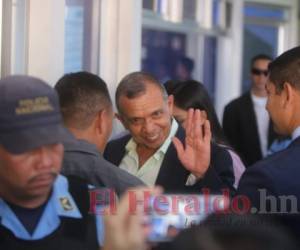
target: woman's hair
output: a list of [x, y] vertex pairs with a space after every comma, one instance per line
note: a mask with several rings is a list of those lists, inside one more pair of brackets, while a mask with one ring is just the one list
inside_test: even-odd
[[168, 95], [174, 94], [173, 93], [174, 91], [178, 86], [179, 85], [183, 82], [179, 80], [169, 80], [165, 82], [164, 85], [164, 86], [166, 90]]
[[213, 104], [209, 95], [203, 84], [197, 81], [193, 80], [188, 80], [179, 82], [177, 80], [175, 86], [169, 94], [172, 94], [174, 97], [174, 102], [177, 107], [187, 111], [190, 108], [199, 109], [207, 113], [207, 117], [211, 125], [212, 135], [213, 141], [220, 144], [228, 145], [225, 138], [219, 121], [216, 114]]

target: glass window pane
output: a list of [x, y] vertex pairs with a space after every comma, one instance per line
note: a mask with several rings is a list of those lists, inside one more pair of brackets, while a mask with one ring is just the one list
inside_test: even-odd
[[216, 72], [217, 51], [217, 38], [208, 36], [204, 38], [204, 56], [203, 63], [204, 61], [203, 68], [203, 83], [206, 87], [212, 99], [214, 99], [215, 89], [215, 84], [216, 78], [215, 80]]
[[143, 9], [152, 11], [158, 14], [165, 14], [166, 11], [169, 4], [170, 4], [169, 0], [143, 0], [142, 4], [143, 8]]
[[[249, 90], [251, 84], [249, 79], [250, 63], [252, 57], [258, 54], [266, 54], [274, 58], [277, 54], [278, 48], [279, 31], [280, 25], [278, 22], [269, 22], [267, 23], [263, 20], [270, 19], [276, 21], [284, 21], [287, 15], [288, 11], [287, 9], [283, 8], [268, 6], [250, 4], [244, 6], [244, 12], [246, 16], [246, 21], [244, 26], [244, 30], [243, 61], [243, 69], [242, 90], [244, 91]], [[250, 18], [254, 19], [256, 23], [252, 23]]]
[[250, 62], [252, 57], [258, 54], [266, 54], [274, 58], [277, 54], [278, 40], [278, 27], [274, 26], [263, 25], [253, 24], [245, 24], [244, 28], [244, 32], [243, 67], [243, 91], [249, 90], [251, 82], [249, 78]]
[[213, 0], [213, 3], [212, 8], [213, 6], [212, 13], [212, 24], [213, 28], [225, 29], [229, 28], [231, 24], [232, 12], [232, 2], [231, 2], [224, 0]]
[[92, 0], [66, 0], [65, 13], [65, 72], [73, 72], [83, 70], [97, 72], [98, 60], [96, 57], [98, 57], [99, 41], [99, 26], [100, 2]]
[[154, 0], [143, 0], [143, 9], [153, 10], [154, 8]]
[[274, 8], [270, 8], [269, 6], [255, 5], [246, 5], [244, 9], [244, 14], [246, 17], [255, 18], [262, 18], [267, 19], [267, 18], [279, 21], [285, 21], [286, 19], [286, 12], [284, 9]]
[[84, 17], [84, 5], [83, 0], [80, 2], [76, 0], [77, 4], [70, 4], [66, 6], [65, 23], [65, 63], [64, 61], [65, 67], [65, 73], [70, 72], [74, 72], [79, 71], [83, 69], [83, 39]]
[[169, 0], [156, 0], [155, 3], [155, 8], [156, 12], [161, 13], [159, 14], [164, 14], [162, 13], [166, 12], [166, 10], [167, 6], [171, 3], [167, 1]]
[[218, 26], [219, 22], [220, 12], [220, 0], [213, 0], [213, 26]]
[[229, 28], [231, 24], [232, 20], [231, 22], [232, 18], [232, 3], [230, 2], [226, 2], [225, 6], [226, 10], [225, 8], [226, 14], [225, 12], [226, 16], [225, 23], [225, 27]]
[[142, 70], [150, 73], [156, 76], [162, 83], [170, 79], [176, 79], [175, 73], [176, 63], [179, 57], [185, 55], [186, 39], [186, 35], [181, 33], [161, 31], [149, 29], [143, 29], [142, 34]]
[[26, 33], [26, 2], [21, 0], [16, 0], [13, 5], [13, 8], [15, 8], [15, 13], [14, 17], [15, 19], [12, 23], [14, 24], [14, 28], [13, 26], [12, 29], [14, 40], [13, 46], [12, 48], [14, 51], [13, 65], [12, 74], [24, 74], [26, 70], [26, 46], [25, 41]]
[[185, 19], [196, 20], [196, 0], [190, 0], [186, 1], [183, 1], [183, 18]]

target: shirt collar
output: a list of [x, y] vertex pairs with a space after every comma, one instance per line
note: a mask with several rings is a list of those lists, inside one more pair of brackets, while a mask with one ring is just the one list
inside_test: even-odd
[[53, 197], [56, 208], [57, 214], [60, 216], [75, 218], [82, 218], [82, 216], [73, 198], [69, 192], [69, 187], [67, 179], [63, 176], [60, 175], [56, 180], [53, 189]]
[[[178, 129], [178, 124], [174, 118], [172, 118], [170, 131], [168, 136], [164, 142], [161, 146], [155, 153], [153, 156], [156, 160], [158, 160], [162, 157], [161, 156], [165, 155], [173, 137], [174, 137]], [[136, 150], [137, 145], [134, 141], [132, 137], [128, 142], [125, 147], [127, 153], [130, 154], [137, 151]]]
[[173, 118], [172, 119], [171, 128], [168, 136], [163, 144], [159, 149], [158, 151], [160, 151], [164, 154], [165, 154], [170, 144], [172, 139], [175, 135], [178, 129], [178, 125], [177, 121]]
[[53, 185], [52, 193], [48, 201], [42, 214], [39, 222], [32, 235], [29, 234], [17, 217], [3, 199], [0, 199], [0, 223], [14, 233], [18, 238], [28, 240], [35, 240], [43, 238], [51, 233], [59, 226], [60, 222], [60, 217], [82, 218], [81, 214], [68, 190], [68, 182], [66, 178], [62, 176], [58, 176], [55, 181]]
[[136, 146], [137, 146], [133, 139], [134, 138], [131, 138], [126, 145], [125, 148], [127, 152], [136, 151]]
[[300, 136], [300, 126], [299, 126], [293, 131], [292, 136], [292, 140], [294, 140]]
[[[77, 218], [82, 218], [82, 216], [71, 195], [68, 190], [68, 183], [67, 179], [63, 176], [59, 175], [56, 179], [53, 185], [53, 190], [50, 198], [47, 203], [51, 203], [55, 205], [55, 208], [57, 215], [66, 217]], [[4, 200], [0, 198], [0, 218], [1, 218], [5, 215], [7, 211], [5, 210], [10, 209], [7, 205]]]

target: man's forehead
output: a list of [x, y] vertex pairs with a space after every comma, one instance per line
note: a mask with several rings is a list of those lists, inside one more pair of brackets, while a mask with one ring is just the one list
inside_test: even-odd
[[162, 99], [155, 99], [143, 98], [145, 99], [136, 100], [130, 99], [124, 100], [121, 103], [122, 108], [121, 106], [122, 113], [128, 117], [138, 117], [147, 116], [152, 114], [158, 111], [165, 110], [167, 107], [167, 103]]
[[16, 156], [20, 156], [23, 154], [14, 154], [10, 152], [3, 147], [3, 145], [0, 145], [0, 159], [5, 159], [12, 158]]
[[134, 97], [129, 98], [125, 95], [121, 95], [120, 98], [120, 102], [133, 103], [137, 103], [150, 100], [150, 101], [152, 100], [164, 102], [165, 100], [162, 91], [159, 87], [152, 84], [148, 84], [146, 87], [145, 91], [144, 91], [140, 93]]
[[268, 65], [271, 61], [272, 60], [264, 59], [260, 59], [256, 60], [253, 64], [253, 66], [263, 66], [268, 67]]
[[165, 109], [166, 107], [165, 103], [163, 102], [155, 102], [153, 99], [153, 101], [146, 102], [140, 103], [142, 102], [130, 102], [126, 105], [123, 106], [122, 109], [127, 117], [140, 117], [150, 115], [154, 113]]
[[148, 81], [145, 85], [145, 90], [144, 95], [150, 95], [154, 96], [153, 95], [157, 96], [161, 98], [163, 98], [163, 92], [161, 87], [156, 84], [149, 82]]

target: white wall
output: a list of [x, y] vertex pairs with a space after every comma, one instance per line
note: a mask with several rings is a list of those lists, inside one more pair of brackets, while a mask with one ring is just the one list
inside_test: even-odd
[[27, 68], [26, 70], [28, 74], [39, 77], [54, 85], [59, 78], [63, 75], [64, 71], [64, 9], [65, 3], [61, 0], [29, 0], [28, 33], [28, 51]]
[[[127, 74], [134, 71], [140, 70], [141, 58], [141, 44], [142, 4], [141, 0], [102, 0], [101, 11], [101, 30], [100, 53], [100, 68], [99, 72], [101, 77], [106, 81], [114, 104], [115, 102], [114, 97], [116, 88], [120, 80]], [[121, 124], [116, 119], [114, 122], [112, 137], [116, 135], [124, 130]]]
[[216, 88], [215, 101], [215, 105], [218, 117], [222, 120], [222, 116], [224, 107], [229, 101], [236, 97], [240, 95], [241, 91], [241, 79], [242, 65], [243, 43], [243, 0], [233, 0], [232, 21], [232, 26], [227, 36], [219, 38], [217, 53], [218, 53], [217, 64]]
[[114, 96], [118, 82], [127, 74], [140, 69], [141, 53], [141, 16], [142, 4], [141, 0], [102, 0], [101, 11], [101, 30], [100, 53], [100, 75], [108, 84], [111, 95]]
[[[2, 74], [2, 59], [1, 61], [2, 57], [2, 19], [1, 17], [0, 19], [0, 77]], [[2, 1], [0, 1], [0, 10], [1, 16], [2, 18], [3, 9]]]
[[12, 74], [27, 74], [42, 78], [53, 86], [59, 77], [61, 77], [64, 71], [64, 1], [60, 0], [7, 0], [0, 5], [3, 7], [4, 20], [3, 27], [4, 35], [1, 40], [3, 44], [1, 61], [2, 61], [1, 70], [1, 77]]

